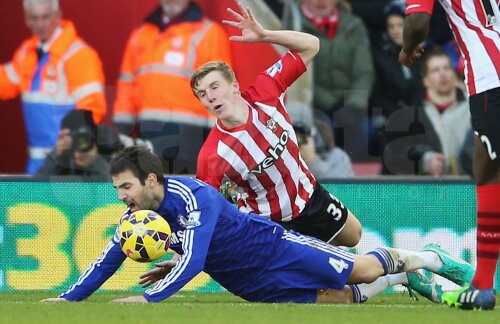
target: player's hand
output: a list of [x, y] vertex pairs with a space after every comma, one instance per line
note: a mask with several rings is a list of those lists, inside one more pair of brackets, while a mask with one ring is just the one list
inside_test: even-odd
[[133, 296], [125, 298], [117, 299], [111, 301], [111, 303], [145, 303], [149, 302], [144, 298], [145, 297], [141, 295], [139, 296]]
[[444, 170], [445, 158], [443, 154], [439, 153], [434, 153], [429, 161], [429, 174], [435, 177], [438, 177], [442, 175]]
[[178, 263], [175, 261], [166, 261], [158, 263], [154, 265], [157, 267], [143, 274], [139, 277], [140, 281], [139, 282], [143, 288], [147, 287], [155, 283], [159, 280], [163, 279], [172, 269]]
[[423, 53], [424, 51], [423, 47], [419, 45], [413, 52], [410, 56], [402, 49], [399, 55], [399, 59], [400, 63], [408, 67], [411, 67], [415, 62]]
[[55, 298], [47, 298], [40, 301], [41, 302], [68, 302], [68, 300], [64, 298], [57, 297]]
[[224, 20], [221, 22], [224, 24], [240, 29], [241, 33], [241, 36], [231, 36], [229, 39], [233, 41], [238, 41], [250, 43], [261, 41], [264, 38], [266, 31], [259, 22], [255, 20], [253, 13], [249, 7], [245, 8], [242, 3], [238, 3], [240, 10], [241, 14], [231, 9], [232, 8], [227, 8], [227, 11], [234, 17], [236, 21]]

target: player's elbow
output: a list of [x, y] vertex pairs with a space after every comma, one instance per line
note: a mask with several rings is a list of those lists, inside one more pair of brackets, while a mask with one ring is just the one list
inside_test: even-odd
[[192, 255], [191, 259], [189, 261], [189, 275], [196, 276], [196, 275], [204, 270], [205, 260], [205, 258], [199, 257], [195, 256], [197, 255]]
[[319, 51], [320, 47], [320, 41], [318, 37], [311, 35], [311, 40], [309, 48], [309, 50], [311, 57], [311, 61], [313, 57], [314, 58]]
[[299, 51], [299, 55], [300, 55], [305, 65], [306, 64], [307, 65], [316, 55], [319, 52], [320, 44], [319, 38], [313, 35], [307, 34], [307, 40], [302, 51]]
[[311, 42], [311, 51], [313, 52], [313, 56], [314, 56], [319, 52], [320, 46], [320, 41], [318, 37], [314, 36], [312, 36], [313, 38]]

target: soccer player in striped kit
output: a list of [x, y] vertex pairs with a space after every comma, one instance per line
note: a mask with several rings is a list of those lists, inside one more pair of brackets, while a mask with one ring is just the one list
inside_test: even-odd
[[[278, 224], [253, 214], [243, 214], [229, 202], [214, 188], [197, 179], [178, 176], [163, 176], [162, 161], [145, 147], [128, 147], [114, 156], [111, 162], [110, 173], [119, 199], [128, 206], [124, 216], [138, 210], [154, 210], [168, 221], [172, 230], [170, 248], [181, 256], [173, 267], [159, 266], [143, 275], [141, 282], [144, 287], [156, 283], [142, 295], [115, 300], [119, 302], [159, 302], [173, 295], [199, 273], [204, 271], [229, 291], [245, 300], [259, 302], [329, 303], [342, 302], [362, 302], [374, 295], [373, 291], [368, 292], [363, 285], [379, 280], [381, 276], [407, 276], [403, 272], [423, 268], [433, 271], [442, 268], [443, 253], [439, 251], [414, 252], [400, 249], [378, 248], [365, 255], [356, 255], [312, 237], [286, 230]], [[57, 298], [49, 298], [44, 301], [78, 301], [86, 299], [117, 271], [126, 258], [120, 247], [119, 225], [114, 236], [104, 249], [102, 253], [80, 276], [76, 283]], [[348, 286], [353, 292], [341, 300], [335, 292]], [[459, 271], [450, 271], [456, 275]]]
[[225, 62], [210, 62], [200, 67], [191, 78], [192, 91], [207, 109], [218, 119], [198, 155], [197, 174], [198, 178], [218, 189], [226, 178], [236, 184], [239, 191], [238, 205], [241, 211], [254, 213], [279, 223], [286, 228], [315, 237], [335, 245], [354, 247], [361, 238], [362, 226], [355, 216], [335, 197], [329, 193], [317, 182], [300, 155], [296, 135], [284, 104], [285, 91], [306, 70], [306, 66], [318, 52], [319, 42], [316, 36], [293, 31], [270, 31], [263, 28], [255, 19], [251, 10], [240, 5], [241, 14], [228, 9], [236, 20], [222, 22], [241, 30], [241, 35], [231, 36], [230, 40], [250, 43], [263, 42], [284, 46], [290, 50], [280, 60], [258, 76], [255, 82], [248, 90], [241, 92], [233, 71]]
[[[477, 196], [477, 269], [471, 285], [453, 293], [448, 293], [443, 296], [443, 302], [465, 309], [494, 309], [496, 301], [496, 293], [493, 287], [500, 249], [500, 130], [498, 126], [500, 122], [500, 21], [499, 0], [439, 0], [447, 14], [449, 24], [465, 60], [465, 69], [466, 83], [470, 97], [470, 109], [475, 137], [475, 149], [473, 167]], [[400, 62], [408, 66], [412, 65], [422, 52], [421, 44], [428, 35], [434, 0], [407, 0], [406, 18], [403, 35], [404, 43], [400, 56]]]

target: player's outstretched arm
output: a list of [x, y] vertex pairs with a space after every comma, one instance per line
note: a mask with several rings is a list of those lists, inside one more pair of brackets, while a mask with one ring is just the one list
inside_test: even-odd
[[430, 20], [431, 16], [428, 13], [420, 12], [408, 14], [405, 18], [403, 34], [403, 47], [399, 56], [400, 63], [406, 66], [410, 66], [423, 54], [423, 49], [421, 45], [427, 37], [429, 33]]
[[141, 295], [137, 296], [132, 296], [124, 298], [112, 300], [111, 303], [148, 303], [148, 301]]
[[54, 298], [47, 298], [40, 301], [41, 302], [68, 302], [68, 300], [64, 298], [58, 297]]
[[230, 40], [250, 43], [261, 42], [265, 42], [283, 46], [298, 53], [301, 57], [305, 64], [309, 63], [319, 50], [319, 39], [315, 36], [301, 32], [289, 30], [277, 30], [273, 31], [265, 29], [255, 18], [250, 8], [238, 3], [240, 10], [240, 14], [228, 7], [227, 11], [234, 17], [235, 21], [223, 20], [222, 23], [240, 29], [241, 35], [230, 36]]

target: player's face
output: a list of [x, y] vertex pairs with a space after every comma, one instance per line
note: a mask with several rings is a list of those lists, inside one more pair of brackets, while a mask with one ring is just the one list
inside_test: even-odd
[[338, 5], [339, 0], [303, 0], [304, 5], [314, 14], [321, 17], [325, 17], [331, 15], [334, 10]]
[[171, 18], [175, 17], [181, 13], [186, 9], [188, 5], [190, 0], [161, 0], [160, 2], [164, 13], [167, 17]]
[[119, 199], [125, 203], [129, 207], [131, 211], [144, 210], [154, 210], [158, 208], [157, 203], [156, 205], [153, 191], [147, 185], [142, 185], [140, 181], [129, 169], [112, 177], [113, 186], [118, 190]]
[[27, 26], [31, 29], [32, 33], [42, 42], [47, 41], [60, 23], [60, 12], [53, 10], [51, 5], [48, 1], [46, 2], [38, 3], [34, 3], [30, 5], [30, 7], [26, 9], [25, 13], [25, 17]]
[[234, 104], [233, 104], [235, 96], [239, 95], [239, 89], [237, 81], [229, 82], [224, 78], [220, 72], [216, 71], [212, 71], [199, 80], [196, 90], [197, 96], [205, 108], [216, 117], [222, 121], [231, 119], [234, 113], [233, 110]]
[[387, 19], [387, 31], [390, 38], [396, 45], [401, 46], [403, 45], [403, 33], [404, 19], [402, 16], [398, 15], [390, 15]]
[[427, 74], [424, 78], [424, 84], [426, 88], [437, 93], [441, 95], [447, 95], [451, 93], [456, 86], [456, 76], [454, 71], [451, 65], [450, 59], [445, 56], [438, 56], [430, 58], [427, 62]]

